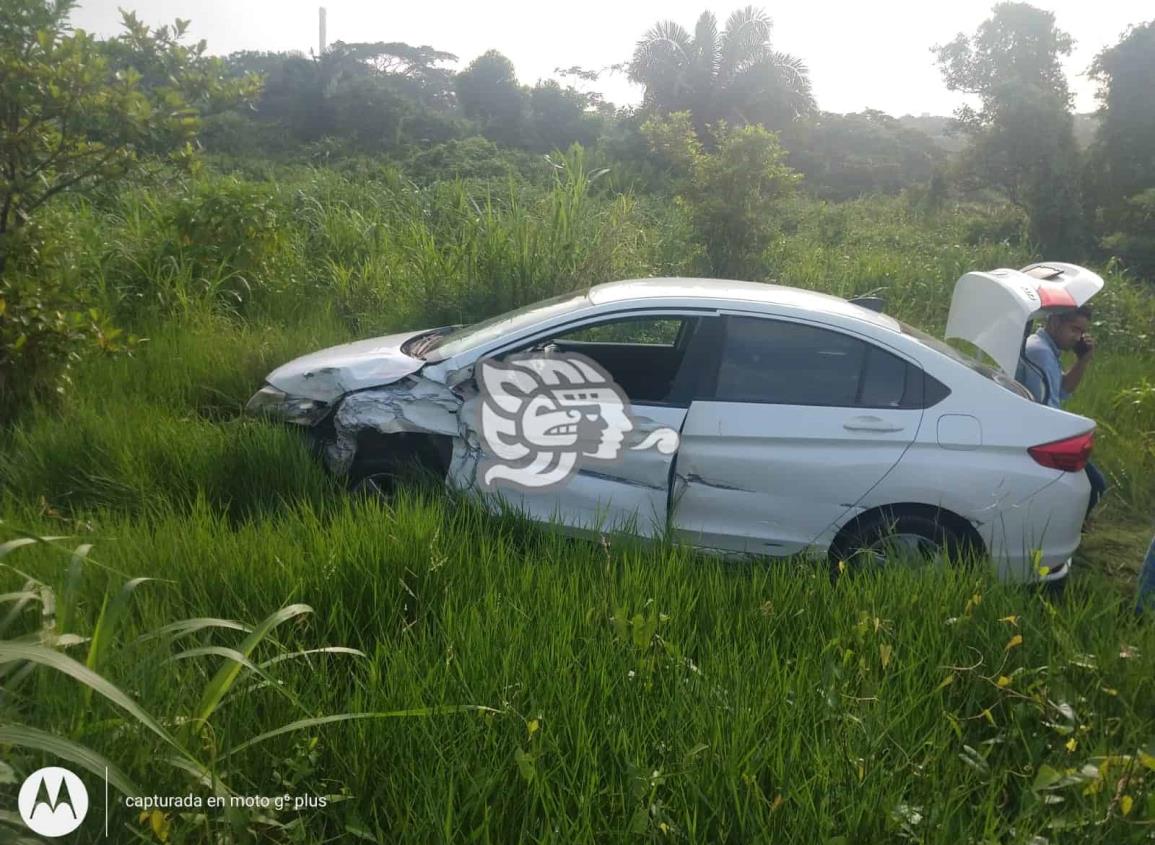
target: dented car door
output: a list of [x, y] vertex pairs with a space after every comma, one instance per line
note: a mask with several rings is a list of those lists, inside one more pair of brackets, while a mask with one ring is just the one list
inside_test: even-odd
[[718, 549], [784, 556], [803, 550], [829, 526], [842, 518], [898, 461], [915, 438], [921, 421], [921, 369], [896, 353], [857, 336], [818, 324], [794, 320], [735, 315], [726, 317], [719, 364], [713, 378], [690, 407], [683, 426], [672, 494], [671, 522], [676, 535], [695, 544]]
[[[478, 387], [461, 412], [476, 423], [470, 427], [481, 434], [470, 450], [479, 456], [469, 470], [469, 486], [483, 495], [495, 509], [506, 504], [536, 520], [553, 521], [583, 532], [625, 531], [651, 537], [662, 534], [667, 529], [670, 483], [677, 441], [701, 369], [699, 349], [705, 344], [706, 324], [719, 318], [697, 314], [666, 311], [659, 314], [642, 312], [586, 323], [535, 340], [528, 349], [523, 345], [499, 353], [489, 360], [496, 366], [514, 365], [520, 356], [536, 357], [538, 372], [557, 371], [567, 378], [574, 358], [593, 364], [622, 396], [625, 416], [605, 403], [598, 404], [592, 397], [608, 386], [599, 382], [575, 394], [591, 397], [589, 406], [582, 406], [579, 399], [566, 406], [568, 391], [556, 395], [557, 413], [576, 407], [582, 411], [581, 436], [586, 454], [561, 482], [538, 485], [504, 470], [495, 473], [502, 483], [486, 484], [486, 477], [498, 461], [501, 442], [486, 444], [485, 428], [506, 425], [510, 439], [522, 436], [518, 427], [527, 425], [524, 412], [512, 400], [504, 410], [486, 406], [485, 369], [473, 375]], [[619, 447], [615, 459], [589, 459], [599, 440]], [[556, 453], [540, 461], [543, 472], [558, 465]]]

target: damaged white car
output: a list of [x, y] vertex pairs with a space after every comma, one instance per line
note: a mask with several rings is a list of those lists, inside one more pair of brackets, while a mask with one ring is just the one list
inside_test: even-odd
[[1007, 580], [1048, 581], [1064, 578], [1078, 542], [1091, 488], [1083, 470], [1093, 442], [1093, 420], [1038, 404], [1013, 377], [1030, 321], [1051, 309], [1081, 305], [1102, 287], [1102, 278], [1075, 265], [1052, 263], [1015, 270], [967, 273], [956, 284], [946, 336], [967, 340], [995, 362], [989, 366], [865, 304], [805, 290], [759, 283], [686, 278], [645, 279], [604, 284], [538, 303], [470, 326], [414, 331], [342, 345], [296, 359], [272, 372], [248, 409], [309, 429], [329, 469], [364, 487], [389, 481], [402, 463], [417, 459], [456, 488], [513, 505], [533, 518], [580, 531], [625, 530], [648, 537], [667, 535], [710, 550], [778, 556], [814, 551], [836, 560], [882, 560], [897, 547], [933, 559], [943, 552], [989, 556]]

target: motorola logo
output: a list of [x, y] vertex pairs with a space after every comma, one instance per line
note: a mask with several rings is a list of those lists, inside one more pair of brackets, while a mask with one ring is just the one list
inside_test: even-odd
[[58, 837], [75, 831], [84, 819], [89, 809], [89, 799], [87, 791], [81, 779], [71, 771], [60, 767], [49, 766], [35, 771], [24, 781], [18, 795], [18, 809], [24, 822], [33, 832], [46, 837]]

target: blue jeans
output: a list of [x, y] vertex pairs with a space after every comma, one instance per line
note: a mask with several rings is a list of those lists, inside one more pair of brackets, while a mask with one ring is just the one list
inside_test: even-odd
[[1136, 608], [1137, 612], [1145, 610], [1155, 611], [1155, 537], [1149, 548], [1139, 576], [1138, 596]]

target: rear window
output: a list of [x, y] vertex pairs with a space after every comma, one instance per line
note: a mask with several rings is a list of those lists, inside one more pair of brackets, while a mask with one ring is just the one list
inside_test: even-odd
[[[925, 345], [963, 365], [1005, 388], [1033, 402], [1033, 396], [1025, 387], [998, 369], [967, 355], [944, 341], [939, 339], [901, 321], [896, 320], [902, 333], [915, 338]], [[927, 374], [928, 381], [932, 378]]]

